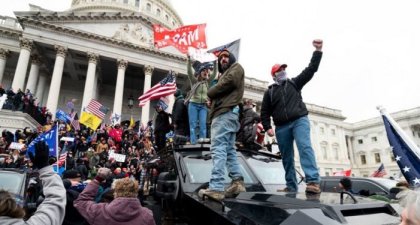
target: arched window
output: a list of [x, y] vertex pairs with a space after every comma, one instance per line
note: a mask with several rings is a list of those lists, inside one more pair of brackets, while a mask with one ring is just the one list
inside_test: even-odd
[[135, 6], [138, 7], [139, 7], [140, 0], [135, 0]]
[[166, 21], [169, 21], [169, 17], [170, 16], [166, 15], [165, 16]]
[[161, 15], [161, 10], [159, 9], [156, 10], [156, 14], [159, 18]]
[[152, 4], [148, 3], [146, 5], [146, 10], [149, 12], [151, 12], [151, 5]]

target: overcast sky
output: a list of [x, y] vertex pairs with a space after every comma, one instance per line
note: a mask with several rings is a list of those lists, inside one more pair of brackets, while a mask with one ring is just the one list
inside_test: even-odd
[[[341, 110], [349, 123], [378, 116], [377, 105], [382, 105], [391, 112], [420, 106], [420, 31], [419, 27], [420, 15], [420, 0], [356, 0], [348, 1], [326, 0], [287, 0], [279, 1], [265, 0], [255, 1], [233, 0], [171, 0], [172, 4], [182, 19], [185, 25], [206, 23], [207, 45], [211, 48], [219, 46], [240, 38], [241, 42], [239, 61], [245, 69], [246, 76], [271, 82], [270, 70], [274, 63], [287, 63], [289, 77], [294, 77], [308, 65], [313, 49], [311, 42], [316, 38], [324, 39], [324, 54], [319, 70], [314, 77], [303, 89], [302, 94], [305, 102]], [[29, 9], [28, 2], [48, 9], [61, 11], [69, 8], [71, 0], [19, 0], [9, 4], [2, 4], [0, 14], [13, 16], [13, 11], [25, 11]]]

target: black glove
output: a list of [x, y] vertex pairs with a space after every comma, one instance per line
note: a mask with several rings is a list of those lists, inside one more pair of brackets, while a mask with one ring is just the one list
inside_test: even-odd
[[41, 169], [49, 165], [49, 149], [48, 145], [46, 145], [44, 141], [41, 141], [35, 144], [35, 157], [32, 152], [30, 152], [28, 153], [31, 160], [33, 164], [33, 167], [36, 168]]

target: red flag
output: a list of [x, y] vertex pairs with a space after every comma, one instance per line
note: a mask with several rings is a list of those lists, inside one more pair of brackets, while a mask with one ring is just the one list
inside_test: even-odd
[[348, 177], [351, 176], [351, 169], [342, 171], [334, 172], [333, 171], [333, 176], [344, 176]]
[[143, 95], [138, 98], [140, 107], [144, 106], [148, 101], [158, 99], [175, 93], [177, 88], [176, 85], [176, 79], [174, 74], [171, 70], [166, 77], [161, 81], [143, 94]]
[[181, 52], [185, 54], [188, 52], [188, 47], [194, 47], [200, 49], [207, 48], [205, 30], [206, 24], [199, 24], [197, 25], [191, 25], [178, 28], [174, 30], [169, 30], [159, 25], [153, 25], [154, 29], [154, 42], [156, 47], [159, 48], [165, 47], [171, 45], [177, 48]]

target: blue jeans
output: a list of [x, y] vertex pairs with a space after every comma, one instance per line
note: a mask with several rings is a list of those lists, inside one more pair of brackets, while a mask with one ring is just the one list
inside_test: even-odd
[[199, 127], [199, 138], [206, 138], [207, 136], [207, 127], [206, 129], [207, 114], [208, 110], [206, 104], [195, 103], [193, 102], [189, 102], [188, 107], [189, 124], [190, 128], [190, 140], [191, 144], [196, 144], [197, 140], [197, 136], [196, 132], [197, 124]]
[[211, 174], [211, 178], [209, 184], [209, 189], [217, 191], [224, 191], [224, 176], [225, 168], [227, 165], [227, 169], [230, 178], [235, 179], [242, 177], [239, 164], [237, 158], [235, 146], [236, 137], [236, 133], [239, 129], [240, 126], [238, 118], [238, 113], [230, 111], [213, 118], [211, 126], [211, 151], [213, 163], [213, 168]]
[[277, 126], [275, 130], [277, 140], [282, 157], [283, 164], [286, 174], [286, 182], [287, 188], [291, 191], [297, 191], [298, 189], [297, 182], [294, 159], [294, 153], [293, 142], [295, 139], [300, 158], [300, 162], [305, 175], [306, 182], [320, 183], [320, 179], [313, 149], [311, 145], [310, 134], [310, 126], [308, 116], [303, 116], [293, 121], [281, 126]]

